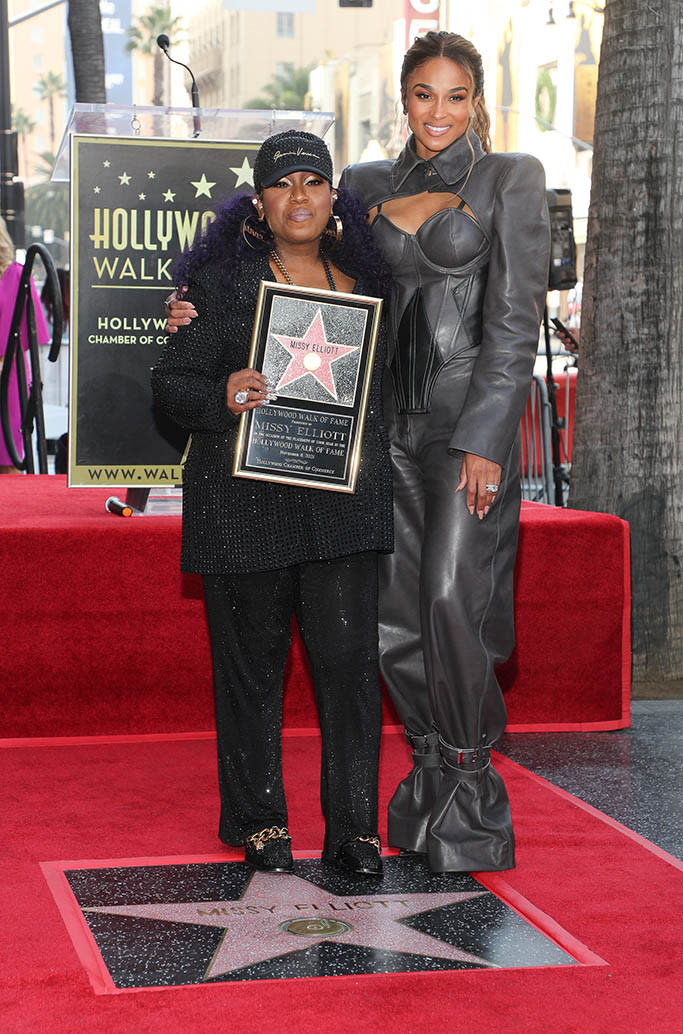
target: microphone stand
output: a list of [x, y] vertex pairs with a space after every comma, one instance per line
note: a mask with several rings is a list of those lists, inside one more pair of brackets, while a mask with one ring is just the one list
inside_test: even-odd
[[199, 93], [197, 84], [194, 76], [189, 66], [175, 59], [171, 58], [168, 51], [170, 44], [169, 37], [165, 34], [160, 34], [156, 41], [158, 45], [170, 62], [175, 63], [186, 69], [190, 75], [192, 83], [191, 88], [191, 99], [193, 110], [193, 138], [199, 137], [201, 130], [201, 124], [199, 112]]
[[556, 388], [552, 368], [552, 358], [547, 303], [544, 308], [543, 321], [547, 367], [547, 375], [546, 380], [551, 413], [551, 446], [555, 501], [555, 506], [564, 507], [564, 487], [568, 482], [568, 478], [562, 466], [561, 458], [559, 430], [565, 427], [565, 419], [560, 419], [558, 415], [556, 396]]

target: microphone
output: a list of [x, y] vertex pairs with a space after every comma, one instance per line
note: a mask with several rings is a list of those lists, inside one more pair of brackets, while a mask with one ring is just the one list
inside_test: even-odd
[[[157, 44], [170, 62], [178, 64], [189, 72], [192, 81], [191, 90], [191, 95], [192, 107], [199, 110], [199, 94], [197, 84], [194, 76], [189, 66], [175, 59], [171, 58], [168, 52], [170, 44], [169, 36], [165, 34], [159, 34], [156, 39]], [[196, 112], [193, 116], [193, 137], [199, 137], [201, 129], [200, 117]]]
[[132, 507], [122, 502], [118, 497], [112, 496], [107, 499], [105, 503], [105, 507], [108, 512], [124, 517], [132, 517]]

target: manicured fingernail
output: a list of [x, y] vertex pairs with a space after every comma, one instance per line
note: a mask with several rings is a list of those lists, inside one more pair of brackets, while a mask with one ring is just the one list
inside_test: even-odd
[[474, 515], [474, 506], [468, 506], [468, 508], [470, 515]]

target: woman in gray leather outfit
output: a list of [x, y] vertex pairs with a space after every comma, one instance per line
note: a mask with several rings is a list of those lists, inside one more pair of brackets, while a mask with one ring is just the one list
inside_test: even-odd
[[543, 168], [533, 156], [490, 153], [481, 56], [465, 38], [441, 31], [417, 39], [405, 56], [401, 78], [402, 101], [413, 134], [397, 159], [348, 167], [339, 182], [365, 201], [378, 244], [393, 273], [394, 287], [389, 314], [389, 383], [385, 392], [385, 417], [391, 440], [394, 487], [395, 552], [382, 558], [380, 581], [380, 648], [382, 672], [413, 749], [413, 769], [397, 788], [389, 807], [389, 844], [426, 855], [434, 871], [491, 871], [514, 867], [514, 841], [507, 791], [490, 761], [491, 747], [505, 729], [506, 708], [494, 670], [513, 649], [513, 576], [520, 509], [519, 426], [530, 385], [548, 277], [549, 239]]
[[[507, 710], [494, 671], [513, 649], [513, 576], [520, 510], [519, 427], [531, 380], [549, 269], [549, 237], [543, 168], [535, 158], [520, 154], [491, 154], [480, 55], [465, 38], [441, 31], [418, 38], [405, 56], [401, 77], [402, 101], [413, 134], [397, 159], [350, 166], [339, 182], [365, 201], [376, 239], [393, 273], [394, 287], [389, 309], [389, 375], [385, 380], [385, 420], [390, 435], [393, 470], [395, 551], [380, 560], [380, 659], [383, 674], [413, 750], [413, 769], [397, 788], [389, 806], [389, 844], [425, 855], [434, 871], [492, 871], [514, 867], [514, 841], [507, 790], [490, 762], [491, 747], [504, 731]], [[173, 314], [172, 324], [180, 325], [194, 314], [182, 307]]]

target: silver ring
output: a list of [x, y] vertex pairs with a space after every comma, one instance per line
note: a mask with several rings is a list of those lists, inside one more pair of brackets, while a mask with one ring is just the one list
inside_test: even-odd
[[248, 400], [248, 390], [240, 390], [235, 393], [234, 398], [235, 402], [240, 405], [244, 405]]
[[499, 485], [496, 483], [489, 483], [485, 485], [486, 491], [490, 492], [495, 495], [499, 489]]

